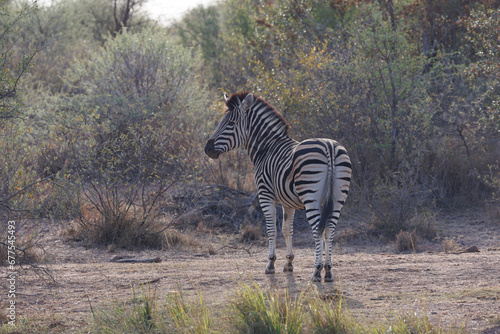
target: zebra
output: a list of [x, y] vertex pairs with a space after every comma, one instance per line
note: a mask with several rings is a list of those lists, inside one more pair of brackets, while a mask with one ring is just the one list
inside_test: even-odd
[[[281, 203], [283, 210], [283, 218], [282, 231], [285, 239], [287, 251], [283, 272], [292, 272], [294, 255], [292, 247], [293, 221], [295, 210], [305, 209], [307, 220], [311, 227], [315, 241], [315, 260], [312, 281], [321, 282], [321, 271], [325, 269], [324, 282], [333, 282], [331, 257], [335, 228], [348, 194], [352, 171], [350, 159], [345, 148], [336, 141], [330, 139], [316, 138], [298, 142], [287, 135], [289, 124], [277, 110], [263, 99], [251, 93], [243, 92], [233, 94], [229, 97], [224, 93], [226, 111], [214, 133], [209, 138], [204, 149], [207, 156], [215, 160], [223, 153], [239, 147], [244, 146], [254, 167], [258, 198], [266, 220], [266, 232], [269, 243], [269, 260], [265, 270], [265, 274], [275, 274], [276, 248], [276, 204]], [[323, 236], [326, 244], [325, 263], [323, 266]]]

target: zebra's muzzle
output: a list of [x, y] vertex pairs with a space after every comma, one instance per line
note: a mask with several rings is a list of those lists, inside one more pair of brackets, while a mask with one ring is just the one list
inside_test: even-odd
[[218, 159], [219, 156], [221, 152], [216, 150], [215, 151], [214, 141], [213, 139], [209, 139], [205, 147], [205, 152], [210, 158], [214, 159]]

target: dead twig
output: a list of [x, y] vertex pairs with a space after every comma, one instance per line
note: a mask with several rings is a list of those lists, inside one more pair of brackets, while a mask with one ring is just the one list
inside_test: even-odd
[[247, 252], [250, 256], [252, 255], [250, 251], [253, 245], [252, 244], [247, 248], [237, 246], [228, 244], [227, 244], [225, 245], [224, 245], [215, 250], [213, 253], [216, 254], [221, 250], [225, 248], [229, 248], [237, 250], [243, 250]]
[[161, 258], [158, 257], [154, 258], [143, 258], [139, 259], [133, 258], [125, 258], [118, 256], [113, 258], [108, 262], [127, 263], [158, 263], [162, 261]]
[[143, 282], [139, 282], [135, 285], [149, 285], [160, 281], [161, 279], [161, 277], [157, 278], [147, 281]]

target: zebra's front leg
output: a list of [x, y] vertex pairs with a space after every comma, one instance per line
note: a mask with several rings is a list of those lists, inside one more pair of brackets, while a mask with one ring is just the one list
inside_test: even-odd
[[276, 260], [275, 248], [276, 244], [276, 204], [261, 200], [261, 207], [265, 216], [266, 220], [266, 233], [268, 238], [269, 244], [269, 261], [266, 267], [265, 274], [275, 274], [275, 268], [274, 264]]
[[293, 249], [293, 221], [295, 210], [296, 209], [283, 207], [283, 220], [282, 229], [287, 249], [286, 263], [283, 269], [284, 272], [293, 272], [293, 265], [292, 263], [294, 258]]

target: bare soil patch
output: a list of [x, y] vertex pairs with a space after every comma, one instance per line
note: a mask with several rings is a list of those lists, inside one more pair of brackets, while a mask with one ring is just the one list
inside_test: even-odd
[[[62, 225], [50, 225], [44, 232], [42, 245], [46, 251], [47, 267], [53, 280], [28, 269], [20, 273], [17, 289], [18, 314], [48, 322], [59, 332], [81, 332], [92, 320], [90, 304], [95, 309], [105, 309], [117, 301], [131, 300], [135, 291], [141, 293], [141, 284], [149, 283], [159, 297], [180, 289], [188, 295], [200, 291], [205, 301], [214, 312], [226, 306], [228, 300], [233, 297], [241, 281], [258, 283], [265, 287], [289, 290], [293, 294], [310, 288], [314, 253], [311, 234], [307, 230], [296, 232], [295, 269], [294, 274], [286, 274], [279, 271], [285, 262], [285, 249], [282, 237], [278, 243], [277, 274], [265, 276], [264, 271], [267, 260], [267, 244], [265, 237], [251, 245], [239, 243], [237, 235], [209, 233], [193, 234], [201, 246], [194, 249], [175, 251], [137, 251], [117, 250], [111, 253], [104, 249], [87, 249], [74, 242], [65, 242], [61, 235]], [[322, 283], [315, 286], [324, 294], [343, 290], [347, 306], [353, 314], [376, 321], [405, 313], [427, 313], [433, 322], [445, 325], [459, 325], [464, 322], [470, 332], [487, 333], [500, 333], [500, 224], [477, 218], [475, 213], [449, 216], [440, 227], [447, 239], [452, 238], [461, 251], [475, 245], [480, 252], [443, 252], [442, 240], [428, 243], [420, 253], [399, 254], [394, 251], [394, 245], [361, 238], [337, 239], [334, 273], [336, 280], [331, 284]], [[142, 263], [109, 261], [118, 257], [127, 257], [156, 259], [160, 258], [162, 262]], [[342, 221], [339, 230], [350, 228], [348, 222]], [[216, 255], [209, 255], [209, 249], [220, 249]], [[0, 288], [4, 292], [6, 287], [3, 279]], [[230, 244], [235, 247], [223, 247]]]

